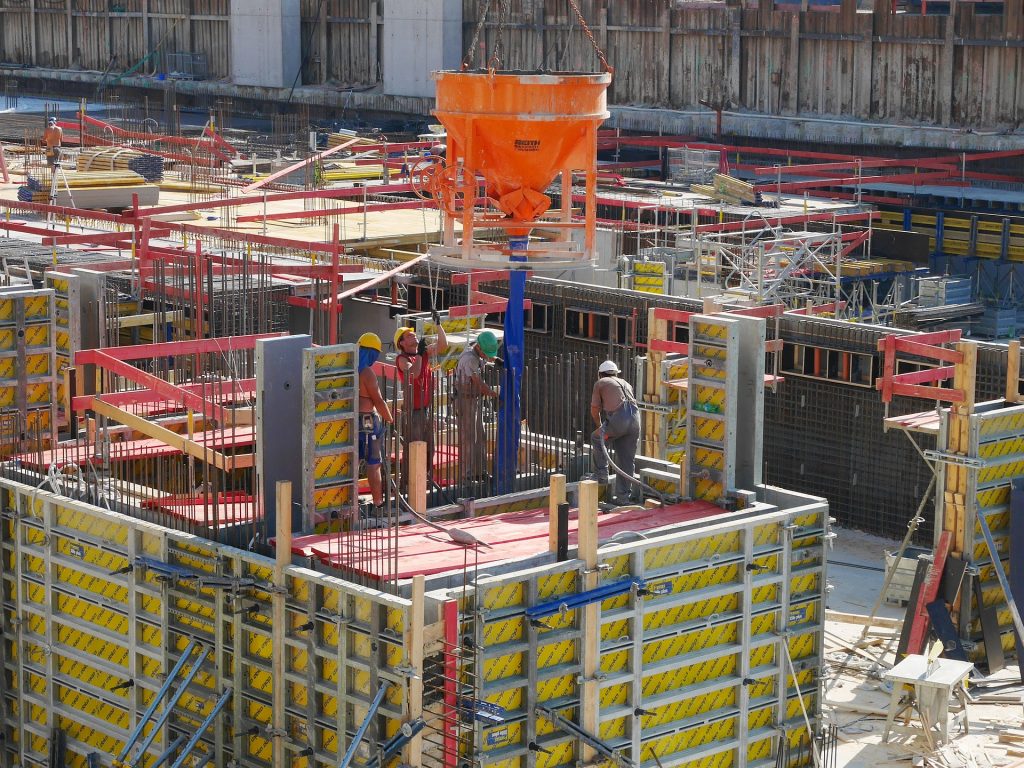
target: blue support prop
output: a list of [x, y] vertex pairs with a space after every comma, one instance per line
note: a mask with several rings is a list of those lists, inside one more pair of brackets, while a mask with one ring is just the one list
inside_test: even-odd
[[389, 681], [383, 681], [368, 709], [366, 716], [354, 735], [352, 740], [344, 756], [339, 764], [339, 768], [348, 768], [355, 755], [355, 753], [358, 747], [383, 701], [385, 695], [391, 684]]
[[159, 717], [155, 721], [149, 734], [140, 745], [136, 758], [129, 763], [130, 768], [137, 768], [143, 761], [149, 747], [162, 730], [164, 725], [172, 713], [177, 703], [198, 674], [207, 655], [205, 649], [203, 649], [188, 674], [175, 690]]
[[912, 230], [912, 208], [905, 208], [903, 212], [903, 230], [908, 232]]
[[561, 598], [531, 606], [526, 609], [526, 617], [532, 620], [560, 614], [569, 610], [573, 610], [595, 602], [599, 602], [611, 597], [615, 597], [629, 592], [635, 587], [639, 590], [644, 589], [645, 583], [640, 580], [627, 578], [622, 580], [602, 585], [596, 588], [565, 596]]
[[232, 690], [229, 686], [218, 700], [209, 714], [189, 741], [185, 746], [182, 752], [171, 768], [181, 768], [203, 735], [223, 708], [232, 695]]
[[940, 210], [936, 212], [935, 237], [936, 242], [935, 247], [935, 254], [940, 256], [943, 252], [944, 244], [944, 212]]
[[[498, 418], [494, 472], [497, 494], [513, 492], [518, 468], [518, 452], [521, 435], [521, 383], [524, 364], [524, 326], [525, 272], [513, 271], [509, 279], [509, 293], [504, 322], [504, 374]], [[525, 249], [526, 239], [510, 238], [510, 249]], [[510, 261], [526, 261], [525, 256], [511, 256]]]
[[126, 740], [123, 748], [116, 758], [117, 762], [122, 762], [127, 756], [129, 752], [141, 734], [146, 724], [152, 716], [176, 678], [198, 644], [198, 640], [192, 640], [178, 660], [148, 707]]
[[175, 750], [179, 748], [186, 738], [185, 734], [181, 734], [170, 744], [163, 754], [161, 754], [150, 768], [159, 768], [170, 759]]
[[422, 731], [425, 726], [425, 722], [421, 717], [403, 725], [397, 733], [381, 747], [380, 754], [370, 759], [366, 764], [366, 768], [377, 768], [385, 763], [411, 740], [415, 736]]

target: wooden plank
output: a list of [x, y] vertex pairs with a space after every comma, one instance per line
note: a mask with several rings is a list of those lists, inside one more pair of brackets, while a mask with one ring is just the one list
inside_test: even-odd
[[[285, 678], [287, 649], [285, 633], [287, 624], [287, 586], [286, 569], [291, 564], [292, 520], [292, 484], [287, 481], [279, 481], [276, 485], [276, 528], [274, 581], [276, 589], [273, 595], [272, 608], [273, 624], [272, 629], [272, 664], [276, 681]], [[286, 707], [286, 686], [275, 684], [272, 691], [274, 736], [273, 745], [274, 765], [284, 765], [286, 761], [287, 718]]]
[[1020, 402], [1020, 391], [1019, 387], [1020, 371], [1020, 341], [1015, 339], [1008, 342], [1007, 374], [1005, 398], [1007, 402], [1015, 403]]
[[[424, 617], [425, 597], [425, 579], [423, 575], [417, 575], [412, 578], [411, 601], [409, 612], [409, 625], [405, 640], [409, 664], [413, 671], [408, 681], [408, 692], [407, 711], [411, 722], [423, 716]], [[421, 768], [422, 762], [423, 741], [422, 732], [412, 737], [403, 749], [403, 756], [405, 763], [413, 768]], [[425, 461], [426, 442], [417, 441], [423, 448], [423, 470], [425, 483]]]
[[[583, 730], [594, 735], [599, 734], [600, 686], [597, 676], [599, 668], [600, 646], [600, 602], [591, 602], [584, 608], [582, 661], [583, 667], [580, 725]], [[598, 483], [590, 479], [579, 484], [579, 501], [578, 558], [584, 562], [584, 590], [591, 590], [599, 586], [598, 559]], [[582, 759], [585, 765], [590, 763], [598, 757], [595, 749], [585, 742], [582, 746]]]
[[562, 474], [553, 474], [549, 479], [549, 504], [548, 508], [549, 520], [549, 546], [548, 551], [554, 553], [558, 548], [557, 524], [558, 518], [558, 504], [566, 502], [566, 476]]
[[426, 515], [427, 509], [427, 443], [423, 441], [414, 441], [409, 444], [409, 458], [408, 499], [410, 505], [414, 511], [421, 515]]

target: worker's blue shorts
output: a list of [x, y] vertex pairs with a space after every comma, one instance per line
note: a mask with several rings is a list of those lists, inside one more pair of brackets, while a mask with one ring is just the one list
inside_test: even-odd
[[369, 466], [381, 465], [381, 445], [384, 432], [384, 422], [377, 413], [359, 413], [359, 436], [358, 445], [359, 459]]

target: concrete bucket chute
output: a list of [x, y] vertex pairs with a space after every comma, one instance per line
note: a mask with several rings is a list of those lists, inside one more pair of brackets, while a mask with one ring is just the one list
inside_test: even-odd
[[[430, 168], [425, 187], [440, 203], [445, 216], [443, 245], [430, 250], [432, 260], [467, 269], [489, 267], [541, 269], [565, 269], [588, 264], [594, 257], [597, 129], [607, 117], [606, 95], [611, 73], [533, 73], [484, 70], [436, 72], [436, 115], [448, 133], [446, 157]], [[573, 176], [584, 179], [585, 199], [584, 221], [573, 221]], [[479, 242], [473, 234], [480, 229], [505, 231], [508, 242]], [[529, 234], [536, 226], [556, 233], [553, 240], [528, 243]], [[561, 175], [560, 203], [555, 209], [546, 190]], [[572, 238], [572, 230], [582, 230], [582, 238]], [[461, 238], [456, 238], [456, 225], [461, 227]]]

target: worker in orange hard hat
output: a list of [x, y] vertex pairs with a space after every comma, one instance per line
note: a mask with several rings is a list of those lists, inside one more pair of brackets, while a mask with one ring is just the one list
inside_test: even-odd
[[50, 117], [42, 138], [42, 143], [45, 149], [47, 164], [52, 168], [56, 166], [59, 161], [63, 137], [63, 132], [55, 117]]
[[436, 341], [429, 344], [425, 336], [417, 339], [414, 328], [400, 327], [394, 335], [394, 345], [397, 351], [396, 365], [403, 388], [403, 400], [400, 433], [402, 447], [401, 472], [403, 483], [408, 476], [408, 447], [411, 442], [424, 441], [427, 445], [427, 465], [428, 477], [432, 476], [435, 441], [432, 411], [434, 388], [434, 378], [432, 365], [438, 357], [445, 354], [448, 347], [446, 334], [439, 317], [435, 314], [433, 325], [437, 334]]

